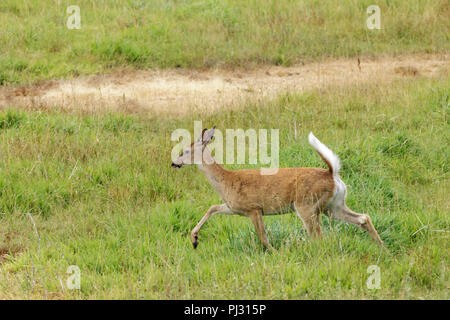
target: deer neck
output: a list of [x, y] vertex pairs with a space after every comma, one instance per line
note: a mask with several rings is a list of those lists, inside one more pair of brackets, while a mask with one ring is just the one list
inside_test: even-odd
[[216, 162], [214, 158], [210, 152], [206, 147], [203, 152], [203, 160], [201, 164], [198, 164], [199, 169], [204, 173], [207, 179], [213, 187], [220, 195], [224, 195], [224, 182], [225, 178], [226, 170]]

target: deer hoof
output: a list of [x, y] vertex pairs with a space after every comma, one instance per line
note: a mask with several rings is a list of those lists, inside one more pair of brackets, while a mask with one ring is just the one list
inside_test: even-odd
[[191, 242], [192, 240], [192, 244], [194, 248], [195, 249], [196, 249], [198, 245], [198, 235], [192, 235]]

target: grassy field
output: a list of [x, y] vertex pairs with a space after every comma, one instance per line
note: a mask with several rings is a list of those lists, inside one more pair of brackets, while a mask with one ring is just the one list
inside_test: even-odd
[[[180, 117], [154, 113], [66, 110], [49, 107], [22, 108], [10, 103], [0, 111], [0, 298], [88, 299], [104, 298], [203, 299], [449, 299], [449, 139], [450, 79], [446, 68], [432, 78], [426, 78], [425, 72], [386, 83], [373, 82], [351, 86], [337, 86], [246, 101], [234, 109], [207, 114], [196, 111]], [[68, 78], [129, 68], [233, 69], [284, 66], [329, 58], [372, 57], [410, 53], [450, 53], [450, 8], [447, 0], [377, 1], [381, 11], [381, 31], [366, 28], [367, 8], [373, 0], [275, 1], [146, 1], [138, 0], [100, 1], [1, 0], [0, 13], [0, 88], [33, 84], [47, 79]], [[280, 166], [326, 166], [306, 140], [310, 130], [342, 159], [341, 176], [348, 186], [348, 206], [356, 211], [369, 214], [387, 248], [382, 251], [362, 229], [322, 217], [323, 238], [311, 242], [295, 213], [264, 218], [273, 252], [264, 251], [249, 219], [236, 216], [215, 216], [201, 229], [199, 247], [194, 251], [189, 239], [190, 232], [210, 206], [221, 201], [195, 166], [177, 170], [171, 169], [172, 132], [179, 127], [193, 131], [194, 120], [202, 120], [205, 127], [215, 125], [220, 129], [280, 129]], [[67, 29], [67, 6], [77, 4], [81, 11], [81, 30]], [[75, 264], [80, 269], [81, 289], [72, 291], [67, 285], [68, 267]], [[372, 264], [380, 267], [380, 289], [369, 289], [366, 284]], [[250, 165], [225, 165], [230, 169], [257, 167]]]
[[[329, 57], [375, 56], [382, 54], [394, 55], [402, 53], [421, 52], [441, 53], [450, 50], [450, 8], [447, 0], [413, 0], [384, 0], [375, 2], [381, 9], [381, 30], [370, 30], [366, 27], [367, 7], [375, 3], [371, 0], [358, 0], [338, 1], [332, 0], [316, 1], [312, 0], [300, 1], [281, 0], [265, 1], [253, 0], [244, 2], [233, 0], [221, 1], [205, 0], [201, 1], [85, 0], [70, 1], [62, 0], [1, 0], [0, 8], [0, 84], [12, 85], [32, 83], [40, 80], [107, 72], [117, 67], [150, 68], [165, 67], [178, 68], [250, 67], [263, 64], [287, 65]], [[80, 8], [81, 30], [69, 30], [66, 26], [69, 15], [66, 11], [68, 6], [76, 3]]]
[[[234, 111], [220, 111], [212, 115], [192, 114], [180, 119], [159, 115], [134, 115], [122, 113], [87, 113], [9, 109], [0, 111], [0, 298], [205, 298], [265, 299], [368, 298], [449, 298], [449, 197], [448, 179], [449, 165], [449, 76], [438, 79], [417, 79], [398, 81], [391, 85], [369, 85], [284, 95], [274, 100], [249, 103]], [[323, 217], [323, 240], [309, 241], [301, 221], [293, 214], [265, 218], [269, 239], [276, 249], [272, 254], [263, 250], [248, 218], [217, 216], [210, 220], [201, 231], [199, 247], [194, 251], [189, 241], [189, 233], [209, 206], [221, 201], [195, 166], [178, 170], [170, 169], [171, 133], [176, 128], [193, 129], [193, 121], [202, 119], [205, 126], [215, 125], [219, 128], [280, 128], [280, 166], [325, 166], [305, 138], [310, 130], [340, 156], [343, 164], [342, 177], [349, 187], [348, 205], [356, 211], [369, 213], [388, 250], [381, 250], [358, 228]], [[81, 290], [69, 290], [66, 285], [68, 265], [77, 265], [81, 272]], [[366, 285], [369, 265], [378, 265], [381, 273], [381, 288], [369, 290]], [[30, 217], [29, 212], [37, 227], [38, 239]], [[229, 164], [228, 168], [252, 167]]]

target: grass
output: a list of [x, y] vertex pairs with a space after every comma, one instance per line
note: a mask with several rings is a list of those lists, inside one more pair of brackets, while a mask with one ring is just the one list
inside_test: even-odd
[[[361, 298], [365, 299], [448, 298], [449, 232], [448, 200], [449, 144], [449, 95], [447, 78], [433, 80], [419, 79], [395, 82], [391, 85], [362, 85], [351, 88], [331, 89], [279, 96], [276, 100], [247, 103], [238, 110], [218, 112], [212, 115], [191, 114], [180, 120], [161, 115], [137, 115], [121, 113], [67, 113], [45, 110], [8, 109], [0, 111], [0, 298], [53, 298], [274, 299]], [[280, 128], [280, 166], [325, 166], [305, 138], [310, 130], [340, 156], [343, 164], [342, 177], [349, 187], [348, 204], [355, 211], [369, 213], [388, 250], [380, 250], [363, 231], [354, 226], [322, 218], [324, 239], [310, 242], [300, 220], [293, 214], [265, 218], [269, 239], [276, 251], [270, 254], [263, 250], [249, 220], [238, 216], [217, 216], [210, 220], [200, 232], [199, 247], [194, 251], [189, 241], [189, 233], [209, 206], [221, 202], [203, 176], [193, 167], [176, 170], [170, 168], [171, 132], [178, 127], [193, 130], [193, 121], [201, 119], [206, 127], [216, 125], [220, 128]], [[67, 269], [71, 265], [79, 266], [81, 273], [81, 290], [69, 290], [66, 285]], [[369, 290], [366, 285], [369, 265], [379, 265], [381, 273], [381, 289]], [[38, 242], [27, 211], [32, 214], [40, 237]], [[228, 168], [253, 167], [228, 164]]]
[[261, 2], [256, 0], [243, 2], [234, 0], [220, 1], [207, 0], [197, 1], [153, 1], [131, 0], [107, 1], [80, 0], [76, 2], [81, 11], [81, 30], [70, 30], [65, 26], [69, 15], [65, 12], [72, 1], [31, 0], [27, 1], [1, 0], [0, 8], [0, 85], [27, 84], [45, 79], [68, 78], [84, 74], [101, 73], [120, 67], [147, 68], [177, 68], [250, 67], [263, 64], [289, 65], [329, 57], [376, 56], [382, 54], [392, 55], [415, 52], [441, 53], [449, 51], [450, 17], [449, 5], [446, 0], [429, 1], [425, 0], [387, 0], [377, 1], [381, 11], [381, 30], [370, 30], [366, 27], [367, 7], [374, 4], [372, 0], [350, 0], [336, 4], [335, 0], [317, 1], [311, 0], [301, 1], [279, 0]]

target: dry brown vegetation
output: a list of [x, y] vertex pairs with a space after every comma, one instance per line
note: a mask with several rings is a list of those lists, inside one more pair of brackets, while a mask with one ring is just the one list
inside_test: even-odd
[[392, 80], [411, 76], [434, 77], [448, 73], [449, 65], [449, 55], [416, 54], [396, 57], [383, 57], [368, 60], [352, 59], [327, 59], [323, 61], [290, 67], [270, 66], [248, 70], [239, 69], [231, 70], [216, 69], [199, 71], [175, 69], [171, 70], [141, 71], [125, 69], [104, 75], [97, 75], [67, 80], [55, 80], [43, 82], [32, 86], [9, 87], [0, 90], [0, 106], [10, 106], [90, 110], [119, 110], [129, 112], [161, 111], [179, 115], [185, 114], [193, 109], [216, 110], [221, 107], [231, 107], [240, 105], [247, 100], [273, 98], [282, 93], [299, 92], [310, 89], [369, 83], [388, 83]]

